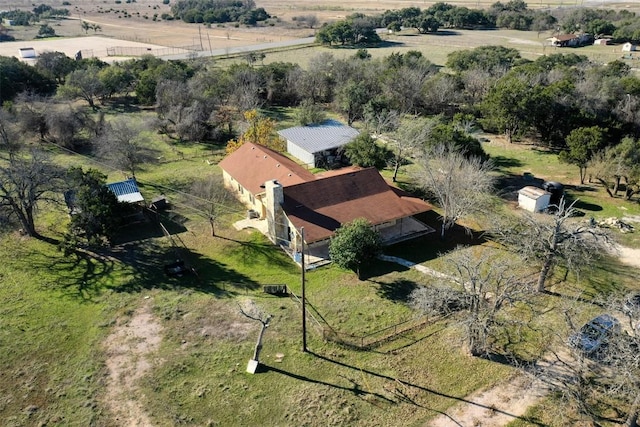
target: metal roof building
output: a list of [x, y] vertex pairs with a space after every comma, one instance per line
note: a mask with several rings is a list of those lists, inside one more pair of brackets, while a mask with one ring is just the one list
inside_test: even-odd
[[343, 146], [353, 140], [360, 133], [355, 129], [341, 123], [335, 120], [327, 120], [320, 124], [314, 124], [306, 126], [299, 126], [282, 130], [277, 133], [287, 141], [287, 152], [311, 167], [316, 167], [317, 156]]
[[109, 189], [116, 195], [119, 202], [135, 203], [144, 201], [144, 200], [139, 190], [135, 179], [129, 179], [124, 181], [111, 183], [106, 184]]

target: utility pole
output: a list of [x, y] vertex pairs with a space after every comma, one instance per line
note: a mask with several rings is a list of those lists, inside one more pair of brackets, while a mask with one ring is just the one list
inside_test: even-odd
[[302, 351], [307, 353], [306, 328], [306, 312], [305, 289], [305, 253], [304, 246], [305, 242], [304, 233], [304, 227], [301, 227], [300, 236], [301, 234], [301, 270], [302, 268], [301, 277], [301, 281], [302, 289], [301, 293], [302, 305]]

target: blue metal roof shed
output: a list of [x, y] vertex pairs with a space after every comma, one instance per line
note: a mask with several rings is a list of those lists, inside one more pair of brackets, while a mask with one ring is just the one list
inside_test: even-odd
[[129, 180], [118, 182], [110, 183], [106, 184], [109, 189], [116, 195], [119, 202], [137, 203], [138, 202], [144, 201], [144, 200], [139, 190], [135, 179], [127, 179]]
[[335, 120], [327, 120], [322, 123], [305, 126], [299, 126], [286, 129], [279, 131], [278, 134], [287, 140], [287, 152], [291, 154], [306, 164], [315, 165], [315, 154], [340, 147], [352, 141], [360, 133], [355, 129], [341, 123]]

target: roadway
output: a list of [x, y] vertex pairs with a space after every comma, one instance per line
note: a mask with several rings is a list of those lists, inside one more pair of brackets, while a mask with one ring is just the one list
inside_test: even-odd
[[282, 41], [265, 43], [250, 45], [215, 49], [203, 51], [193, 51], [184, 53], [159, 56], [159, 58], [166, 60], [181, 60], [208, 57], [212, 57], [236, 55], [252, 52], [274, 49], [286, 48], [290, 47], [307, 45], [315, 43], [315, 37], [308, 37], [304, 38]]

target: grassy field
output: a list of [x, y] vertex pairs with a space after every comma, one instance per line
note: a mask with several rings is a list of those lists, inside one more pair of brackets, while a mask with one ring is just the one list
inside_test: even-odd
[[[146, 199], [165, 193], [175, 205], [162, 220], [177, 237], [177, 249], [152, 225], [125, 229], [112, 253], [66, 259], [54, 246], [5, 231], [0, 243], [0, 341], [0, 361], [0, 426], [46, 425], [118, 425], [105, 402], [106, 354], [103, 343], [118, 322], [127, 322], [141, 305], [148, 304], [163, 328], [161, 348], [153, 355], [152, 373], [144, 377], [134, 398], [142, 403], [154, 425], [293, 426], [347, 425], [352, 426], [424, 426], [432, 416], [458, 403], [474, 391], [502, 383], [517, 371], [512, 367], [463, 354], [459, 331], [452, 321], [440, 321], [402, 335], [381, 346], [365, 352], [322, 340], [327, 326], [342, 334], [364, 336], [416, 316], [406, 305], [407, 295], [416, 287], [434, 283], [434, 279], [393, 264], [379, 263], [359, 282], [352, 273], [330, 266], [307, 273], [307, 298], [327, 324], [309, 323], [309, 354], [301, 351], [300, 307], [295, 300], [264, 295], [262, 285], [285, 284], [300, 294], [300, 271], [289, 258], [258, 234], [234, 230], [230, 224], [245, 214], [241, 206], [220, 219], [217, 238], [210, 237], [209, 224], [183, 202], [176, 190], [185, 191], [193, 179], [220, 172], [215, 164], [224, 156], [222, 147], [199, 144], [178, 144], [162, 140], [154, 144], [156, 162], [144, 166], [137, 175]], [[494, 158], [502, 188], [519, 183], [524, 172], [531, 172], [536, 178], [563, 182], [586, 216], [598, 218], [640, 215], [640, 204], [609, 197], [596, 184], [578, 185], [576, 168], [558, 162], [557, 155], [529, 145], [503, 143], [497, 136], [484, 149]], [[384, 47], [368, 50], [375, 58], [417, 49], [435, 64], [443, 65], [449, 52], [490, 44], [519, 48], [530, 60], [551, 51], [542, 46], [543, 34], [509, 31], [458, 31], [436, 35], [399, 34], [387, 39]], [[582, 278], [562, 281], [562, 272], [551, 278], [551, 288], [565, 296], [590, 298], [622, 288], [640, 288], [638, 272], [608, 257]], [[474, 251], [491, 243], [471, 239], [460, 229], [453, 229], [444, 243], [434, 235], [388, 248], [384, 251], [438, 270], [446, 269], [447, 254], [459, 244], [475, 244]], [[330, 18], [354, 11], [427, 4], [388, 2], [350, 4], [303, 2], [294, 6], [280, 2], [282, 16], [316, 12]], [[274, 317], [265, 335], [261, 373], [252, 376], [245, 373], [260, 325], [240, 315], [237, 304], [249, 299]], [[352, 56], [356, 50], [315, 47], [267, 54], [265, 63], [279, 61], [303, 63], [323, 51], [339, 57]], [[125, 178], [123, 173], [56, 147], [49, 147], [57, 164], [100, 167], [114, 181]], [[50, 213], [43, 208], [37, 221], [45, 235], [58, 236], [67, 218], [60, 209]], [[171, 279], [162, 274], [163, 265], [179, 256], [199, 274]], [[528, 342], [512, 348], [524, 358], [536, 358], [543, 347], [539, 331], [527, 334]], [[611, 46], [570, 50], [604, 62], [620, 56]], [[514, 426], [531, 425], [534, 419], [553, 426], [545, 407], [555, 402], [547, 401], [530, 411], [531, 420], [515, 421]], [[552, 312], [538, 321], [562, 330], [562, 320]], [[542, 312], [559, 305], [559, 298], [545, 297], [537, 301]], [[120, 31], [128, 25], [106, 20], [103, 32]], [[294, 124], [288, 111], [278, 111], [279, 127]], [[638, 233], [620, 237], [625, 244], [640, 248]], [[437, 228], [437, 209], [421, 219]], [[513, 200], [501, 193], [506, 212], [514, 208]], [[177, 31], [183, 27], [173, 23], [167, 31]], [[401, 180], [407, 180], [408, 168], [403, 168]], [[482, 220], [470, 220], [481, 229]], [[270, 10], [267, 2], [256, 2]]]

